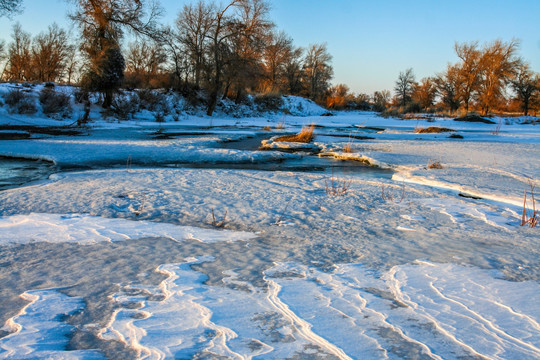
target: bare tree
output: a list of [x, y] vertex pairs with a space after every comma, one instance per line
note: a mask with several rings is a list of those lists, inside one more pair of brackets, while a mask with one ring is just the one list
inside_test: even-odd
[[120, 49], [120, 45], [124, 30], [126, 29], [138, 34], [153, 36], [157, 27], [156, 19], [160, 14], [160, 9], [157, 3], [153, 1], [133, 0], [71, 0], [76, 2], [78, 6], [77, 12], [71, 15], [71, 18], [78, 22], [81, 28], [84, 41], [81, 47], [89, 62], [83, 83], [87, 87], [92, 90], [103, 92], [105, 96], [103, 106], [108, 108], [112, 101], [113, 95], [120, 85], [124, 77], [125, 61]]
[[0, 40], [0, 63], [4, 61], [6, 56], [6, 45], [5, 40], [1, 39]]
[[274, 26], [267, 18], [269, 8], [267, 4], [264, 0], [252, 0], [244, 2], [238, 9], [238, 24], [234, 25], [240, 27], [242, 31], [236, 31], [230, 39], [230, 55], [226, 65], [226, 89], [232, 89], [237, 103], [243, 100], [246, 88], [252, 89], [256, 88], [263, 73], [263, 64], [262, 62], [264, 49], [269, 41], [272, 27]]
[[385, 111], [390, 101], [391, 96], [390, 91], [386, 90], [382, 90], [384, 91], [375, 91], [373, 95], [373, 100], [374, 110], [380, 112]]
[[[227, 80], [231, 81], [230, 73], [234, 70], [230, 65], [237, 60], [241, 66], [252, 66], [252, 56], [256, 51], [255, 42], [262, 30], [269, 27], [270, 23], [265, 19], [268, 7], [264, 0], [233, 0], [226, 5], [217, 9], [214, 13], [211, 30], [208, 36], [209, 48], [208, 60], [210, 67], [208, 87], [209, 97], [207, 115], [211, 116], [216, 108], [218, 97], [224, 89]], [[245, 78], [236, 80], [238, 89], [242, 88]]]
[[64, 75], [67, 65], [69, 56], [73, 54], [74, 46], [70, 44], [67, 32], [57, 25], [53, 23], [49, 28], [47, 32], [43, 32], [39, 34], [33, 39], [32, 50], [32, 79], [43, 82], [60, 80]]
[[302, 82], [303, 78], [302, 66], [303, 60], [304, 49], [300, 47], [298, 48], [294, 48], [290, 55], [285, 60], [285, 75], [286, 83], [284, 87], [286, 92], [293, 95], [297, 95], [301, 93], [303, 86]]
[[518, 66], [515, 78], [511, 81], [511, 85], [516, 95], [517, 100], [521, 103], [522, 110], [525, 116], [527, 116], [530, 108], [531, 103], [534, 98], [536, 94], [540, 93], [540, 76], [532, 71], [527, 63], [522, 63]]
[[130, 43], [127, 51], [126, 60], [126, 78], [131, 77], [137, 86], [143, 86], [148, 87], [153, 79], [157, 78], [162, 71], [167, 58], [166, 54], [162, 47], [157, 42], [140, 41]]
[[[272, 92], [283, 91], [286, 83], [287, 65], [293, 57], [294, 49], [292, 39], [283, 32], [280, 32], [276, 34], [271, 34], [271, 38], [264, 50], [263, 56], [264, 78], [261, 88], [266, 92]], [[298, 69], [300, 72], [300, 66], [298, 62]]]
[[459, 83], [461, 84], [458, 95], [465, 107], [465, 111], [469, 113], [469, 108], [474, 95], [478, 92], [481, 78], [482, 66], [481, 60], [482, 56], [482, 52], [478, 48], [478, 42], [470, 42], [472, 43], [455, 44], [454, 48], [457, 55], [461, 60], [461, 62], [458, 66], [458, 70], [457, 74]]
[[28, 81], [31, 77], [31, 62], [32, 58], [31, 51], [31, 38], [30, 34], [24, 31], [19, 23], [17, 23], [13, 26], [12, 37], [12, 41], [8, 48], [8, 62], [6, 70], [6, 76], [8, 80], [17, 81]]
[[421, 79], [420, 83], [416, 83], [413, 85], [412, 100], [418, 103], [422, 108], [426, 110], [430, 108], [435, 102], [437, 92], [434, 80], [429, 77]]
[[517, 69], [522, 60], [516, 56], [516, 52], [519, 46], [519, 41], [515, 40], [505, 43], [500, 40], [497, 40], [486, 46], [482, 53], [480, 62], [481, 66], [481, 74], [479, 88], [479, 105], [481, 106], [484, 116], [488, 114], [490, 109], [497, 105], [499, 101], [503, 98], [505, 88], [514, 77]]
[[312, 44], [308, 49], [304, 61], [303, 68], [306, 84], [306, 89], [309, 97], [314, 100], [321, 100], [329, 86], [329, 82], [333, 76], [333, 69], [330, 63], [333, 57], [328, 53], [326, 44]]
[[11, 17], [12, 14], [18, 13], [22, 11], [22, 0], [0, 0], [0, 17], [5, 16]]
[[241, 30], [239, 26], [232, 26], [238, 23], [230, 13], [236, 8], [242, 4], [243, 0], [233, 0], [223, 7], [216, 10], [213, 17], [211, 30], [208, 36], [210, 42], [209, 46], [210, 50], [209, 55], [209, 60], [212, 65], [212, 71], [209, 83], [209, 98], [207, 111], [207, 115], [211, 116], [215, 110], [220, 91], [222, 91], [224, 80], [223, 72], [227, 59], [227, 54], [229, 50], [227, 42], [236, 32]]
[[201, 85], [202, 76], [207, 64], [207, 60], [206, 56], [209, 46], [210, 33], [214, 24], [214, 14], [216, 10], [214, 3], [208, 4], [204, 0], [200, 0], [195, 5], [191, 4], [186, 5], [185, 4], [176, 21], [177, 39], [182, 46], [183, 52], [188, 58], [192, 68], [193, 78], [194, 84], [198, 89]]
[[415, 81], [415, 76], [412, 68], [409, 68], [404, 71], [400, 73], [396, 82], [394, 90], [401, 106], [407, 105], [412, 99], [412, 95], [414, 87]]
[[436, 89], [438, 95], [443, 104], [452, 112], [458, 110], [460, 106], [460, 101], [459, 97], [460, 91], [462, 84], [459, 80], [459, 69], [458, 65], [451, 65], [449, 64], [445, 72], [439, 74], [435, 77], [434, 82]]

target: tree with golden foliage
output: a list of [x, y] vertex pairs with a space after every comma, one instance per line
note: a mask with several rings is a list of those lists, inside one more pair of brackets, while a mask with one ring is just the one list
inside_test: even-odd
[[507, 43], [500, 40], [496, 40], [484, 48], [480, 60], [480, 78], [478, 94], [478, 101], [484, 115], [488, 114], [489, 110], [497, 106], [503, 98], [505, 88], [515, 76], [518, 68], [522, 60], [515, 55], [519, 46], [519, 41], [513, 40]]
[[137, 41], [129, 44], [126, 56], [126, 68], [125, 73], [126, 83], [133, 87], [153, 87], [152, 85], [157, 81], [164, 68], [167, 58], [166, 54], [162, 47], [157, 42], [141, 41]]
[[478, 49], [478, 42], [470, 42], [472, 43], [455, 44], [454, 48], [457, 56], [459, 57], [461, 61], [458, 66], [457, 71], [458, 82], [461, 84], [458, 95], [465, 108], [465, 110], [468, 114], [473, 97], [478, 90], [481, 77], [482, 65], [481, 63], [482, 53], [480, 49]]
[[449, 64], [444, 72], [436, 75], [434, 82], [438, 96], [446, 108], [452, 112], [454, 112], [460, 108], [460, 99], [459, 97], [461, 93], [462, 84], [459, 80], [459, 69], [458, 65], [451, 65]]
[[261, 89], [265, 92], [273, 93], [285, 90], [287, 66], [295, 50], [294, 48], [292, 39], [283, 32], [272, 33], [268, 42], [263, 51], [263, 60], [264, 78], [261, 85]]
[[347, 105], [347, 101], [349, 96], [349, 87], [344, 84], [338, 84], [328, 89], [328, 93], [326, 97], [326, 107], [330, 109], [343, 109]]
[[74, 55], [74, 46], [70, 44], [67, 32], [54, 23], [49, 27], [47, 32], [43, 32], [39, 34], [33, 39], [32, 50], [32, 58], [33, 80], [43, 82], [53, 82], [62, 79], [65, 71], [68, 65], [69, 57]]
[[7, 80], [14, 81], [30, 81], [32, 76], [32, 70], [31, 35], [23, 30], [19, 22], [13, 26], [12, 35], [12, 42], [8, 45], [7, 58], [8, 60], [4, 75]]
[[421, 79], [420, 83], [415, 83], [413, 86], [412, 96], [412, 100], [420, 105], [425, 111], [434, 105], [437, 92], [434, 80], [429, 77]]

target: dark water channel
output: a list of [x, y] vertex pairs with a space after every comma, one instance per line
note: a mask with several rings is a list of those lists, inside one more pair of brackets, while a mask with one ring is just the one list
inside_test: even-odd
[[[134, 168], [153, 168], [157, 167], [172, 168], [221, 169], [306, 172], [323, 173], [333, 173], [351, 176], [357, 175], [362, 177], [391, 178], [393, 171], [370, 166], [358, 161], [350, 161], [319, 157], [313, 154], [298, 152], [293, 156], [274, 161], [246, 162], [206, 162], [202, 163], [188, 162], [172, 162], [140, 163], [134, 162], [130, 165]], [[101, 169], [126, 167], [125, 159], [103, 163], [90, 163], [79, 166], [60, 167], [48, 161], [40, 160], [6, 157], [0, 156], [0, 190], [19, 187], [34, 181], [47, 179], [50, 175], [59, 172], [82, 171], [92, 169]], [[246, 151], [258, 151], [262, 140], [270, 138], [270, 134], [259, 134], [252, 136], [248, 136], [238, 139], [230, 140], [225, 137], [216, 148]], [[197, 133], [172, 133], [164, 135], [164, 139], [187, 137], [209, 136]]]

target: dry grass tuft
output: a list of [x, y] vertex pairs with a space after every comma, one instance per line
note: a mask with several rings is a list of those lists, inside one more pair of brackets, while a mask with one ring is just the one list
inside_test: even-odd
[[448, 128], [440, 127], [429, 127], [427, 128], [418, 128], [414, 130], [414, 133], [438, 133], [449, 132], [453, 132], [456, 131]]
[[345, 144], [342, 150], [345, 153], [354, 153], [354, 148], [353, 150], [352, 143], [350, 142], [346, 144]]
[[279, 137], [274, 140], [277, 142], [292, 142], [305, 143], [309, 143], [313, 140], [314, 136], [313, 134], [315, 126], [313, 125], [312, 125], [308, 127], [303, 127], [301, 131], [297, 134], [293, 135], [287, 135]]
[[527, 212], [527, 191], [525, 190], [522, 216], [521, 227], [526, 225], [532, 228], [536, 227], [540, 222], [540, 215], [537, 211], [535, 206], [534, 189], [534, 185], [532, 181], [529, 180], [532, 205], [532, 210]]
[[405, 189], [405, 185], [403, 182], [401, 189], [401, 193], [398, 195], [390, 193], [389, 192], [385, 190], [385, 185], [381, 183], [381, 196], [383, 200], [388, 201], [399, 203], [400, 203], [406, 198]]

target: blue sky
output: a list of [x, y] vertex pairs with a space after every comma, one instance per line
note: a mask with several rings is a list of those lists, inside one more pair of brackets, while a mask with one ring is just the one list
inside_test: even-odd
[[[392, 89], [399, 72], [412, 66], [418, 80], [444, 70], [447, 63], [457, 61], [453, 48], [455, 42], [479, 41], [483, 43], [497, 39], [508, 41], [514, 38], [521, 39], [520, 55], [532, 65], [533, 70], [540, 72], [540, 0], [454, 0], [450, 1], [424, 0], [333, 0], [271, 0], [271, 18], [279, 29], [283, 30], [293, 38], [296, 45], [306, 47], [310, 44], [326, 42], [330, 53], [333, 55], [334, 83], [345, 83], [355, 92], [371, 93], [376, 90]], [[66, 18], [68, 6], [65, 0], [24, 0], [25, 12], [11, 19], [0, 18], [0, 37], [9, 40], [12, 25], [18, 20], [25, 30], [34, 34], [46, 29], [49, 24], [55, 22], [67, 28], [73, 27]], [[190, 0], [160, 0], [165, 11], [163, 23], [172, 23], [181, 7]]]

